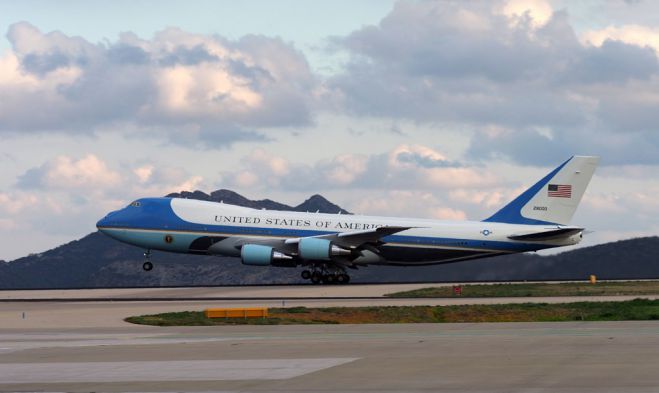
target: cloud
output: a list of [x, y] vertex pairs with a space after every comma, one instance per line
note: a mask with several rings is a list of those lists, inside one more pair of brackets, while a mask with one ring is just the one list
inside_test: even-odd
[[[47, 161], [38, 167], [30, 168], [17, 178], [16, 187], [23, 192], [33, 193], [37, 191], [49, 193], [61, 192], [72, 198], [81, 198], [108, 201], [112, 203], [123, 203], [128, 199], [140, 196], [162, 196], [169, 193], [182, 190], [194, 190], [203, 185], [204, 177], [189, 174], [186, 170], [179, 167], [156, 165], [152, 163], [144, 163], [125, 166], [119, 170], [111, 168], [109, 164], [94, 154], [88, 154], [80, 158], [76, 158], [64, 155], [56, 157]], [[0, 193], [0, 202], [8, 206], [21, 206], [25, 203], [36, 200], [32, 195], [24, 196], [21, 202], [13, 202], [5, 201]], [[16, 207], [12, 211], [17, 212], [20, 208]]]
[[36, 205], [39, 199], [34, 195], [29, 194], [20, 196], [20, 198], [8, 193], [0, 192], [0, 211], [5, 214], [17, 215], [26, 210]]
[[580, 38], [582, 42], [599, 47], [608, 41], [615, 41], [622, 42], [640, 47], [652, 47], [655, 51], [659, 50], [659, 28], [639, 25], [635, 24], [630, 25], [616, 26], [608, 26], [602, 29], [584, 31]]
[[123, 33], [115, 42], [93, 44], [80, 37], [71, 37], [57, 31], [44, 33], [28, 23], [22, 22], [10, 26], [7, 36], [13, 48], [0, 58], [0, 101], [0, 132], [13, 133], [56, 131], [61, 132], [88, 133], [108, 125], [126, 123], [144, 127], [158, 127], [167, 131], [173, 142], [182, 143], [184, 138], [176, 139], [179, 128], [193, 130], [185, 136], [202, 144], [229, 142], [263, 137], [251, 130], [261, 127], [297, 126], [310, 124], [317, 80], [310, 70], [303, 54], [281, 39], [250, 34], [234, 41], [222, 37], [189, 33], [176, 28], [169, 28], [159, 32], [150, 40], [141, 39], [132, 33]]
[[94, 230], [94, 223], [108, 212], [120, 208], [136, 198], [148, 196], [163, 196], [169, 193], [184, 190], [194, 190], [207, 187], [202, 176], [189, 173], [180, 167], [164, 166], [149, 162], [136, 163], [115, 167], [92, 153], [77, 158], [64, 155], [53, 158], [36, 167], [29, 169], [17, 178], [16, 189], [0, 193], [0, 229], [5, 230], [12, 228], [23, 233], [33, 233], [38, 236], [64, 241], [63, 237], [80, 236]]
[[242, 160], [242, 168], [235, 172], [223, 172], [222, 186], [239, 188], [298, 190], [313, 192], [325, 190], [352, 188], [377, 189], [432, 189], [439, 190], [457, 187], [463, 188], [486, 187], [496, 183], [497, 177], [485, 170], [468, 167], [461, 163], [449, 160], [436, 150], [425, 146], [403, 144], [384, 154], [363, 155], [357, 154], [341, 154], [329, 159], [323, 159], [311, 164], [294, 163], [285, 158], [271, 154], [262, 149], [257, 149]]
[[[466, 157], [473, 159], [505, 158], [525, 164], [544, 165], [575, 153], [607, 155], [606, 165], [624, 163], [659, 163], [659, 139], [655, 135], [657, 95], [659, 84], [659, 63], [655, 47], [621, 34], [597, 35], [598, 39], [585, 39], [576, 35], [566, 11], [554, 11], [546, 1], [516, 1], [504, 2], [397, 2], [392, 11], [376, 25], [365, 26], [344, 37], [335, 38], [334, 43], [349, 58], [344, 71], [328, 79], [327, 92], [338, 109], [356, 116], [402, 119], [470, 130], [474, 133]], [[506, 131], [493, 135], [488, 131], [493, 128]]]
[[530, 23], [532, 27], [537, 28], [547, 23], [552, 16], [553, 10], [550, 4], [542, 0], [508, 0], [503, 7], [502, 13], [508, 17], [512, 25], [516, 25], [526, 23]]
[[414, 165], [425, 168], [455, 168], [463, 166], [459, 163], [450, 161], [445, 157], [436, 151], [424, 146], [413, 146], [403, 145], [398, 147], [393, 155], [394, 163], [403, 165], [407, 164]]
[[105, 188], [117, 187], [121, 180], [120, 174], [109, 169], [106, 164], [94, 155], [90, 154], [77, 160], [67, 156], [60, 156], [43, 164], [39, 167], [31, 169], [18, 178], [17, 184], [19, 188], [28, 189], [64, 189]]
[[379, 195], [368, 195], [351, 202], [351, 210], [359, 214], [407, 217], [416, 217], [437, 219], [444, 220], [464, 220], [468, 217], [465, 212], [459, 209], [445, 207], [445, 202], [435, 194], [425, 191], [397, 190], [384, 192]]

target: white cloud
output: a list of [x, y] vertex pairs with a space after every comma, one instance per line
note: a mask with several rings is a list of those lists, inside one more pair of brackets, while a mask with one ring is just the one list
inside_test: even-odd
[[327, 180], [330, 184], [342, 186], [351, 184], [357, 180], [360, 176], [366, 172], [368, 163], [366, 156], [347, 154], [341, 154], [330, 161], [325, 167], [324, 174]]
[[153, 175], [154, 167], [153, 165], [147, 164], [134, 169], [133, 172], [137, 177], [139, 182], [142, 183], [146, 183], [151, 177]]
[[506, 16], [510, 18], [513, 24], [520, 24], [525, 18], [529, 18], [531, 24], [536, 28], [546, 24], [552, 16], [553, 12], [552, 6], [547, 2], [543, 0], [509, 0], [504, 5], [502, 11]]
[[287, 159], [267, 152], [263, 149], [254, 150], [242, 160], [243, 167], [232, 173], [224, 172], [222, 185], [229, 187], [236, 186], [240, 188], [305, 190], [316, 192], [329, 189], [342, 188], [425, 189], [483, 188], [496, 184], [497, 177], [485, 169], [466, 167], [459, 163], [451, 161], [434, 149], [425, 146], [402, 144], [384, 154], [374, 154], [369, 156], [358, 154], [341, 154], [329, 159], [321, 159], [312, 164], [292, 163]]
[[0, 212], [11, 215], [17, 215], [24, 211], [33, 207], [38, 203], [38, 199], [36, 195], [28, 193], [12, 193], [14, 194], [4, 193], [0, 192]]
[[444, 207], [436, 207], [431, 210], [432, 212], [431, 217], [436, 219], [445, 220], [466, 220], [467, 217], [465, 211], [457, 210], [452, 208]]
[[[184, 190], [194, 190], [204, 186], [204, 177], [197, 175], [191, 175], [181, 168], [149, 164], [136, 165], [123, 172], [110, 168], [105, 161], [91, 153], [79, 159], [67, 156], [58, 156], [37, 167], [29, 169], [18, 179], [17, 186], [24, 190], [16, 200], [11, 199], [9, 195], [0, 193], [0, 201], [6, 210], [14, 214], [18, 213], [33, 205], [45, 205], [54, 211], [62, 212], [71, 207], [64, 200], [74, 201], [74, 205], [82, 205], [80, 198], [88, 199], [93, 197], [94, 203], [104, 208], [117, 207], [134, 197], [153, 196], [162, 196], [169, 193]], [[56, 193], [66, 195], [66, 199], [50, 197]], [[47, 191], [38, 194], [30, 192], [32, 190]]]
[[121, 177], [119, 173], [108, 168], [105, 162], [101, 160], [93, 154], [89, 154], [84, 157], [79, 159], [75, 159], [67, 156], [59, 156], [45, 163], [40, 168], [34, 168], [25, 173], [19, 180], [19, 185], [25, 188], [72, 189], [105, 189], [117, 187], [121, 181]]
[[614, 40], [623, 42], [634, 45], [652, 47], [655, 51], [659, 51], [659, 28], [632, 24], [633, 25], [613, 26], [608, 26], [602, 29], [584, 31], [580, 37], [582, 42], [601, 47], [606, 40]]

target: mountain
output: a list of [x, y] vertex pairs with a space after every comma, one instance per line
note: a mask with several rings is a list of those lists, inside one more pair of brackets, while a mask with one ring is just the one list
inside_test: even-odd
[[[174, 254], [154, 251], [151, 256], [156, 268], [150, 272], [144, 272], [141, 267], [143, 260], [143, 250], [119, 242], [96, 232], [40, 254], [35, 254], [9, 262], [0, 262], [0, 288], [62, 288], [197, 285], [291, 283], [303, 282], [299, 277], [300, 269], [245, 266], [236, 258]], [[555, 279], [585, 279], [592, 273], [603, 279], [626, 278], [659, 278], [659, 262], [656, 257], [659, 246], [659, 237], [647, 237], [599, 245], [546, 256], [532, 254], [510, 255], [450, 264], [420, 267], [369, 267], [350, 272], [355, 282], [448, 281], [548, 280]], [[208, 194], [199, 191], [171, 194], [167, 196], [222, 202], [257, 208], [297, 211], [319, 211], [325, 213], [350, 213], [319, 195], [314, 195], [299, 205], [294, 207], [269, 200], [250, 200], [230, 190], [219, 190]]]
[[167, 197], [178, 198], [194, 199], [207, 201], [220, 202], [247, 207], [258, 209], [276, 210], [285, 211], [314, 212], [350, 214], [349, 212], [330, 202], [320, 195], [316, 194], [312, 196], [299, 205], [293, 207], [267, 199], [261, 200], [250, 200], [233, 191], [224, 189], [221, 189], [213, 192], [209, 195], [201, 191], [190, 192], [186, 191], [168, 194]]

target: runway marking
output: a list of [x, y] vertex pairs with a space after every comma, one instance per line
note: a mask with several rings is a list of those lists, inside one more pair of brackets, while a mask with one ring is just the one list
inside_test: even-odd
[[156, 335], [152, 334], [143, 336], [134, 334], [117, 334], [112, 336], [104, 335], [76, 335], [72, 334], [46, 335], [37, 334], [31, 335], [27, 334], [0, 334], [0, 354], [8, 353], [31, 349], [46, 348], [83, 347], [108, 346], [137, 345], [156, 345], [186, 343], [213, 342], [228, 341], [233, 339], [230, 337], [185, 337], [166, 335]]
[[292, 378], [354, 361], [359, 358], [312, 358], [308, 359], [268, 359], [234, 360], [164, 361], [60, 363], [26, 363], [0, 364], [0, 382], [9, 384], [36, 383], [118, 382], [169, 381], [207, 381], [230, 380], [279, 380]]

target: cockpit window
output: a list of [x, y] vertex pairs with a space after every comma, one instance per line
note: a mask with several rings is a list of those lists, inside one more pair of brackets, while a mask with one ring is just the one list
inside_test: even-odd
[[131, 203], [130, 206], [133, 207], [140, 207], [141, 205], [142, 204], [138, 201], [135, 201]]

